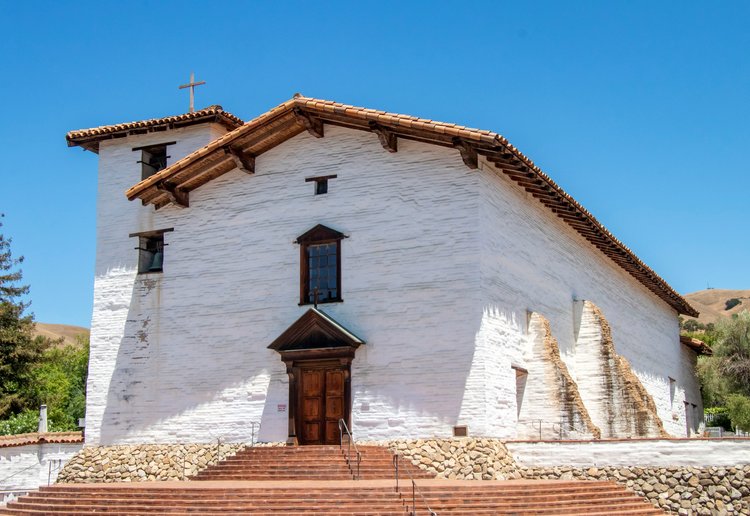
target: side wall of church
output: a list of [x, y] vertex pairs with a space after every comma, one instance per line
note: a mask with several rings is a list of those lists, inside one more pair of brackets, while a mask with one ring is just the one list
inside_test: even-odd
[[[486, 380], [497, 397], [490, 402], [497, 407], [488, 428], [505, 428], [507, 421], [517, 418], [516, 396], [510, 391], [516, 383], [512, 365], [524, 367], [523, 351], [527, 341], [527, 313], [536, 312], [548, 319], [564, 360], [572, 376], [576, 379], [576, 345], [582, 314], [580, 301], [589, 300], [598, 306], [609, 321], [616, 352], [628, 360], [634, 372], [653, 398], [666, 431], [674, 436], [684, 436], [686, 423], [683, 401], [700, 400], [700, 394], [683, 345], [679, 344], [679, 327], [676, 312], [594, 247], [534, 198], [490, 164], [483, 161], [480, 172], [480, 233], [482, 237], [481, 275], [483, 311], [486, 315], [482, 329], [488, 351], [486, 356], [495, 356], [498, 363]], [[556, 414], [543, 423], [550, 426], [558, 423]], [[676, 380], [674, 389], [670, 389], [670, 377]]]
[[[457, 151], [399, 139], [397, 154], [385, 151], [374, 134], [327, 126], [322, 140], [304, 133], [258, 157], [254, 176], [235, 170], [190, 193], [190, 208], [169, 206], [159, 210], [126, 201], [122, 193], [137, 180], [130, 140], [101, 146], [100, 222], [86, 443], [250, 440], [252, 421], [263, 423], [254, 437], [265, 442], [287, 439], [288, 379], [279, 355], [266, 347], [310, 307], [299, 305], [300, 250], [294, 239], [318, 223], [347, 234], [342, 243], [342, 303], [322, 304], [318, 307], [366, 341], [352, 361], [352, 427], [358, 439], [434, 436], [448, 437], [460, 419], [484, 418], [484, 385], [467, 388], [475, 337], [482, 321], [479, 297], [478, 175], [465, 167]], [[174, 227], [165, 235], [164, 273], [136, 274], [137, 242], [128, 233]], [[317, 195], [307, 177], [333, 174], [327, 195]]]

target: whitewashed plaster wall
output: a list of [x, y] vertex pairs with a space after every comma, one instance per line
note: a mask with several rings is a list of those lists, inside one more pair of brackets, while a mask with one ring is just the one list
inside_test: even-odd
[[516, 382], [512, 362], [524, 367], [522, 352], [527, 334], [526, 313], [538, 312], [550, 321], [553, 335], [557, 338], [562, 357], [575, 380], [575, 344], [581, 313], [580, 306], [576, 309], [576, 300], [590, 300], [600, 308], [609, 321], [616, 350], [629, 361], [634, 372], [653, 398], [668, 434], [684, 436], [685, 422], [684, 410], [674, 419], [670, 399], [669, 377], [680, 378], [675, 397], [681, 405], [687, 388], [690, 398], [699, 399], [700, 395], [691, 370], [687, 370], [683, 347], [679, 342], [679, 326], [676, 312], [608, 258], [490, 163], [480, 159], [480, 219], [482, 244], [481, 275], [483, 311], [495, 315], [484, 319], [482, 335], [494, 336], [492, 355], [502, 354], [490, 380], [496, 383], [495, 391], [507, 401], [495, 415], [494, 427], [500, 428], [515, 417], [515, 397], [506, 390]]
[[598, 437], [597, 428], [592, 424], [587, 409], [582, 402], [578, 387], [571, 377], [566, 365], [561, 359], [556, 339], [551, 334], [548, 321], [540, 314], [532, 313], [529, 318], [528, 335], [529, 342], [524, 353], [524, 360], [529, 372], [525, 377], [522, 402], [518, 412], [517, 437], [532, 439], [553, 439], [557, 438], [576, 439]]
[[[167, 207], [156, 211], [137, 202], [122, 204], [124, 190], [134, 183], [129, 152], [134, 142], [118, 142], [101, 155], [107, 163], [100, 194], [101, 222], [94, 335], [99, 346], [92, 363], [89, 392], [94, 392], [87, 415], [87, 443], [237, 440], [249, 440], [249, 421], [262, 421], [259, 440], [278, 441], [287, 438], [287, 413], [278, 409], [288, 404], [287, 376], [279, 355], [265, 347], [308, 309], [299, 303], [299, 249], [294, 239], [319, 222], [349, 235], [342, 243], [342, 303], [320, 305], [323, 310], [368, 342], [358, 350], [352, 366], [353, 426], [358, 438], [377, 439], [431, 435], [449, 436], [457, 422], [469, 372], [475, 335], [480, 323], [476, 176], [464, 166], [457, 151], [401, 140], [396, 155], [384, 151], [375, 135], [326, 126], [326, 137], [318, 140], [304, 133], [257, 158], [255, 176], [234, 171], [190, 193], [190, 208]], [[164, 273], [136, 275], [136, 246], [128, 233], [167, 227]], [[327, 195], [316, 196], [306, 177], [335, 173]], [[460, 415], [470, 419], [481, 416], [485, 405], [477, 404]]]
[[[457, 151], [399, 139], [398, 153], [385, 152], [373, 134], [329, 126], [321, 140], [304, 133], [258, 157], [253, 177], [235, 170], [190, 193], [190, 209], [169, 206], [157, 211], [126, 200], [123, 192], [141, 178], [132, 146], [177, 140], [169, 149], [172, 162], [219, 135], [217, 128], [195, 127], [101, 143], [97, 256], [86, 444], [231, 440], [249, 440], [249, 421], [263, 421], [259, 440], [284, 441], [287, 430], [288, 381], [278, 354], [265, 348], [306, 310], [299, 303], [299, 250], [294, 238], [320, 222], [350, 236], [342, 242], [342, 302], [320, 307], [366, 341], [352, 364], [353, 424], [356, 437], [375, 440], [400, 437], [449, 436], [455, 424], [469, 424], [471, 434], [513, 437], [516, 432], [515, 364], [523, 366], [528, 309], [549, 318], [569, 368], [575, 345], [573, 299], [592, 299], [609, 317], [618, 350], [627, 357], [665, 415], [670, 401], [667, 375], [683, 377], [676, 313], [524, 192], [484, 163], [478, 172], [465, 168]], [[137, 243], [129, 233], [167, 228], [164, 273], [136, 275]], [[306, 176], [337, 174], [326, 195], [315, 196]]]
[[0, 448], [0, 491], [20, 491], [37, 489], [41, 486], [56, 482], [57, 475], [67, 461], [83, 447], [81, 443], [40, 443]]
[[89, 376], [87, 381], [86, 442], [95, 445], [99, 442], [104, 411], [113, 388], [111, 381], [113, 377], [127, 378], [131, 371], [117, 366], [116, 357], [124, 345], [133, 345], [124, 336], [134, 292], [137, 269], [137, 239], [127, 237], [130, 233], [153, 228], [153, 209], [146, 209], [138, 202], [129, 202], [123, 193], [141, 179], [141, 153], [131, 149], [140, 146], [177, 141], [168, 147], [168, 163], [174, 162], [226, 132], [223, 127], [215, 124], [203, 124], [163, 132], [131, 136], [123, 139], [109, 140], [100, 142], [97, 202], [97, 252], [95, 268], [94, 295], [90, 342]]
[[734, 466], [750, 464], [750, 439], [676, 439], [640, 440], [636, 439], [616, 441], [544, 442], [505, 442], [506, 446], [518, 465], [524, 467], [550, 467], [562, 465], [576, 467], [599, 466], [689, 466], [698, 467], [721, 466]]

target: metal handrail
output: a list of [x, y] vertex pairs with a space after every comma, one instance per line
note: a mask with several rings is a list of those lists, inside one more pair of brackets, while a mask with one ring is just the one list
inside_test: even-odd
[[558, 422], [536, 418], [531, 419], [519, 419], [517, 423], [538, 433], [539, 440], [543, 440], [543, 430], [551, 428], [552, 434], [556, 434], [556, 437], [551, 437], [547, 440], [562, 440], [572, 433], [591, 434], [590, 430], [574, 421]]
[[251, 447], [253, 447], [255, 443], [255, 439], [256, 427], [257, 426], [259, 432], [261, 426], [260, 422], [254, 421], [250, 421], [249, 423], [251, 427]]
[[[413, 477], [407, 467], [405, 470], [411, 481], [412, 487], [412, 506], [410, 514], [412, 516], [417, 516], [416, 507], [416, 494], [419, 494], [430, 516], [438, 516], [437, 512], [431, 509], [423, 493], [419, 490]], [[399, 483], [399, 473], [400, 469], [399, 467], [400, 455], [396, 452], [394, 452], [393, 462], [395, 474], [395, 480], [396, 484], [395, 488], [397, 493], [400, 494]]]
[[361, 454], [357, 447], [353, 437], [344, 420], [340, 418], [338, 424], [340, 436], [340, 449], [343, 449], [343, 441], [344, 429], [348, 436], [348, 445], [346, 455], [346, 461], [350, 471], [352, 471], [351, 460], [351, 447], [353, 444], [356, 454], [356, 471], [355, 480], [360, 479], [360, 472]]

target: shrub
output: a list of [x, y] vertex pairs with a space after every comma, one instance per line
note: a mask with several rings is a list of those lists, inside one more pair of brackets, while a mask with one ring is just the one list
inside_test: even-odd
[[7, 419], [0, 422], [0, 435], [9, 435], [23, 433], [36, 432], [38, 429], [38, 413], [33, 410], [26, 410], [18, 414], [14, 415]]
[[729, 310], [742, 303], [742, 301], [736, 298], [730, 298], [732, 299], [728, 299], [725, 303], [725, 310]]
[[725, 430], [730, 431], [732, 430], [732, 423], [729, 416], [729, 410], [725, 407], [709, 407], [704, 410], [706, 417], [706, 426], [717, 427], [721, 427]]
[[741, 429], [744, 431], [750, 431], [750, 397], [737, 394], [734, 394], [727, 397], [727, 407], [730, 418], [734, 427]]

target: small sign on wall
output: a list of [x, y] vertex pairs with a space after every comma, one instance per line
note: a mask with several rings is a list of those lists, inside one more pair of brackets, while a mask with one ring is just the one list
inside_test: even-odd
[[287, 408], [287, 405], [285, 404], [278, 404], [277, 407], [277, 412], [282, 413], [282, 412], [286, 412]]

